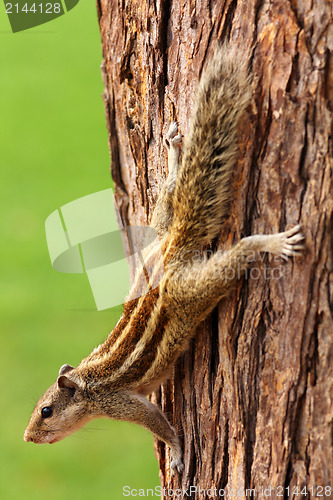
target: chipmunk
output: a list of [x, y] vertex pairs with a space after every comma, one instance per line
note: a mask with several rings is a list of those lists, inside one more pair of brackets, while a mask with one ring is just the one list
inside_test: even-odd
[[[255, 235], [244, 238], [227, 252], [217, 251], [210, 257], [201, 252], [201, 259], [191, 259], [191, 253], [203, 248], [218, 236], [223, 219], [228, 213], [231, 179], [237, 156], [237, 139], [239, 123], [251, 98], [251, 86], [247, 58], [224, 46], [219, 46], [203, 72], [198, 88], [189, 134], [183, 141], [175, 122], [171, 124], [165, 139], [168, 155], [168, 176], [163, 186], [152, 217], [151, 225], [159, 235], [164, 270], [158, 285], [139, 298], [137, 292], [146, 276], [142, 270], [138, 274], [119, 321], [106, 340], [76, 367], [66, 364], [61, 367], [57, 380], [45, 393], [36, 405], [24, 434], [24, 441], [38, 443], [55, 443], [77, 430], [93, 418], [106, 417], [137, 423], [146, 428], [170, 447], [170, 471], [183, 471], [182, 451], [178, 437], [162, 411], [145, 397], [171, 375], [173, 366], [178, 358], [187, 348], [199, 325], [228, 293], [239, 277], [239, 270], [245, 271], [257, 252], [266, 252], [286, 258], [300, 254], [303, 248], [303, 236], [298, 225], [285, 232], [269, 235]], [[179, 168], [180, 142], [184, 142], [181, 162]]]

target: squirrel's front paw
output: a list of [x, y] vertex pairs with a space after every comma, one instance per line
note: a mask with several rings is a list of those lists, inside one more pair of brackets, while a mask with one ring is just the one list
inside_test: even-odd
[[175, 472], [182, 473], [184, 469], [184, 465], [182, 461], [182, 451], [179, 443], [177, 438], [177, 443], [174, 444], [174, 446], [170, 447], [170, 471], [172, 476], [174, 476]]
[[171, 475], [174, 476], [175, 472], [182, 473], [184, 469], [184, 465], [181, 458], [179, 457], [177, 458], [175, 458], [171, 459], [170, 465]]
[[180, 144], [182, 140], [182, 135], [178, 133], [178, 126], [177, 122], [172, 122], [169, 127], [168, 131], [164, 139], [164, 144], [165, 146], [169, 151], [170, 147], [174, 146], [174, 147]]

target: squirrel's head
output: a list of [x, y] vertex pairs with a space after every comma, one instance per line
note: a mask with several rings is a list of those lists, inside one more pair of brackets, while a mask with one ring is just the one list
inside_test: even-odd
[[74, 368], [69, 365], [63, 365], [60, 369], [58, 379], [44, 394], [37, 403], [34, 409], [24, 435], [25, 442], [44, 443], [54, 443], [74, 432], [85, 424], [89, 419], [88, 405], [84, 387], [81, 387], [76, 379]]

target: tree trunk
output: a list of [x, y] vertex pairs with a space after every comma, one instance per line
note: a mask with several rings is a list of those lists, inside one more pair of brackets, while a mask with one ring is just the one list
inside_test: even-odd
[[[162, 486], [173, 489], [192, 486], [221, 490], [220, 496], [239, 498], [246, 489], [255, 489], [256, 498], [296, 496], [302, 492], [301, 498], [331, 497], [333, 462], [333, 266], [332, 251], [333, 169], [331, 140], [333, 89], [333, 30], [330, 0], [223, 0], [215, 2], [167, 0], [141, 1], [97, 0], [104, 56], [105, 101], [116, 199], [124, 224], [148, 224], [166, 172], [166, 155], [162, 145], [162, 138], [172, 120], [177, 120], [183, 134], [187, 133], [199, 75], [217, 40], [228, 40], [242, 51], [252, 46], [253, 96], [251, 108], [242, 123], [239, 143], [240, 157], [235, 172], [230, 217], [222, 229], [217, 247], [227, 248], [244, 236], [251, 234], [270, 234], [299, 223], [303, 226], [307, 247], [304, 257], [294, 262], [281, 263], [265, 258], [253, 267], [234, 293], [201, 325], [190, 349], [176, 365], [174, 381], [165, 383], [153, 399], [161, 404], [183, 441], [185, 470], [182, 476], [169, 477], [168, 453], [162, 443], [156, 443]], [[204, 497], [192, 489], [190, 498]]]

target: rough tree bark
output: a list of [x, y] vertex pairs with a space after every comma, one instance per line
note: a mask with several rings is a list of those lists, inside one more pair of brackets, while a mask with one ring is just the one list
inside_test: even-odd
[[[182, 477], [169, 478], [168, 455], [162, 443], [156, 443], [162, 486], [171, 488], [195, 486], [222, 489], [230, 497], [255, 487], [256, 498], [287, 496], [298, 486], [303, 498], [320, 498], [320, 487], [332, 486], [333, 456], [333, 280], [332, 276], [333, 182], [332, 150], [333, 48], [332, 6], [329, 0], [224, 0], [213, 2], [202, 0], [184, 2], [177, 0], [97, 0], [104, 55], [105, 102], [117, 204], [124, 222], [131, 224], [145, 224], [149, 221], [162, 182], [166, 174], [166, 157], [161, 140], [171, 120], [177, 119], [182, 133], [186, 134], [199, 75], [217, 40], [228, 39], [241, 50], [252, 46], [253, 101], [240, 130], [239, 161], [234, 175], [233, 202], [228, 221], [221, 230], [217, 247], [228, 248], [243, 236], [258, 233], [272, 233], [301, 222], [307, 239], [307, 250], [302, 260], [282, 264], [264, 259], [200, 328], [190, 350], [176, 365], [174, 382], [167, 382], [155, 396], [183, 439], [185, 470]], [[329, 498], [333, 495], [326, 489], [321, 492]], [[272, 488], [270, 494], [260, 488]], [[197, 491], [190, 498], [200, 498]]]

